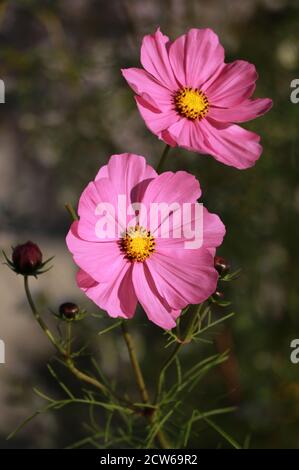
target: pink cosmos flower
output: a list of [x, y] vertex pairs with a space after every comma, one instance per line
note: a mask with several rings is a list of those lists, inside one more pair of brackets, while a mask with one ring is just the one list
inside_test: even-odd
[[[90, 182], [81, 195], [78, 208], [79, 220], [73, 223], [66, 238], [67, 245], [80, 269], [77, 276], [78, 286], [101, 308], [107, 311], [111, 317], [122, 317], [128, 319], [134, 316], [137, 302], [141, 304], [149, 319], [164, 329], [172, 329], [181, 310], [189, 304], [198, 304], [207, 299], [216, 289], [218, 274], [214, 267], [215, 248], [221, 244], [225, 231], [224, 225], [216, 214], [210, 214], [204, 207], [202, 212], [203, 226], [202, 246], [198, 248], [186, 249], [186, 237], [183, 229], [179, 238], [174, 236], [174, 228], [180, 228], [180, 220], [172, 224], [175, 217], [175, 209], [153, 226], [147, 216], [152, 203], [189, 204], [193, 210], [201, 193], [199, 184], [195, 177], [185, 171], [168, 172], [158, 175], [154, 169], [148, 165], [143, 157], [132, 154], [121, 154], [111, 156], [109, 163], [101, 168], [94, 181]], [[129, 218], [117, 212], [119, 195], [126, 197], [126, 211], [132, 203], [141, 203], [145, 209], [139, 218], [139, 222], [136, 226], [129, 222]], [[107, 225], [122, 226], [121, 236], [110, 230], [108, 238], [99, 238], [96, 228], [102, 216]], [[99, 207], [101, 203], [110, 208], [99, 217]], [[170, 225], [170, 235], [167, 239], [163, 234]], [[192, 222], [195, 223], [195, 211], [190, 210]]]
[[248, 121], [264, 114], [272, 107], [271, 99], [251, 99], [258, 76], [254, 65], [242, 60], [238, 60], [228, 64], [224, 63], [224, 50], [220, 43], [217, 35], [211, 29], [192, 29], [172, 42], [158, 29], [155, 33], [144, 37], [141, 49], [141, 63], [144, 69], [132, 68], [122, 70], [123, 75], [136, 94], [137, 106], [148, 128], [162, 140], [171, 146], [179, 146], [192, 151], [213, 155], [219, 162], [241, 169], [251, 167], [260, 156], [262, 151], [258, 135], [233, 123]]

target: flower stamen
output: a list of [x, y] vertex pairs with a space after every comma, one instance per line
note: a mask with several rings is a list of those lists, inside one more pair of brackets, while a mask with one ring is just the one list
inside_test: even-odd
[[176, 92], [174, 96], [174, 102], [176, 111], [182, 116], [187, 118], [191, 120], [202, 119], [206, 116], [209, 110], [209, 102], [207, 97], [201, 90], [195, 89], [188, 87], [184, 87]]
[[155, 250], [155, 240], [151, 233], [144, 228], [137, 225], [134, 227], [129, 227], [126, 232], [120, 243], [122, 249], [126, 254], [127, 258], [133, 261], [142, 262], [146, 260]]

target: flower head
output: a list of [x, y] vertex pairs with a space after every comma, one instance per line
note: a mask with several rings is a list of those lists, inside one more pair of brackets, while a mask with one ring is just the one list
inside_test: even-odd
[[224, 50], [220, 43], [217, 35], [211, 29], [192, 29], [172, 42], [158, 29], [155, 33], [144, 37], [141, 49], [141, 63], [144, 69], [132, 68], [122, 70], [123, 75], [136, 94], [137, 106], [148, 128], [162, 140], [171, 146], [179, 146], [196, 152], [213, 155], [219, 162], [241, 169], [252, 167], [263, 151], [257, 134], [250, 132], [235, 124], [253, 119], [267, 112], [273, 106], [270, 99], [251, 99], [258, 77], [254, 65], [242, 60], [238, 60], [228, 64], [224, 62]]
[[[111, 317], [132, 318], [135, 313], [137, 302], [141, 304], [149, 319], [164, 329], [170, 329], [175, 326], [175, 321], [184, 307], [191, 303], [196, 304], [206, 300], [216, 289], [218, 274], [214, 266], [215, 248], [221, 244], [225, 230], [224, 226], [218, 216], [210, 213], [204, 208], [200, 211], [197, 201], [201, 194], [199, 183], [193, 176], [183, 171], [175, 173], [169, 171], [159, 175], [148, 165], [143, 157], [131, 154], [112, 155], [108, 164], [101, 168], [94, 181], [90, 182], [81, 195], [78, 208], [79, 220], [73, 223], [66, 240], [75, 262], [80, 268], [77, 277], [78, 286], [101, 308], [107, 311]], [[202, 235], [201, 244], [189, 246], [192, 230], [201, 221]]]

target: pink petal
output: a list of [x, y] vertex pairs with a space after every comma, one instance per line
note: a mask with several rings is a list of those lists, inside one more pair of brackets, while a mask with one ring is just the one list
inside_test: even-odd
[[145, 70], [149, 73], [159, 82], [170, 90], [175, 91], [178, 87], [178, 85], [172, 70], [169, 60], [168, 52], [169, 38], [161, 33], [159, 27], [154, 34], [145, 36], [143, 39], [141, 50], [141, 63]]
[[169, 52], [170, 61], [175, 75], [182, 86], [187, 86], [195, 88], [201, 87], [217, 70], [224, 63], [224, 48], [220, 45], [218, 36], [210, 29], [191, 29], [188, 33], [179, 37], [170, 45]]
[[79, 288], [85, 292], [88, 289], [92, 287], [94, 287], [98, 285], [98, 282], [93, 279], [90, 275], [81, 269], [79, 269], [76, 276], [76, 280], [79, 287]]
[[225, 125], [208, 118], [193, 122], [186, 119], [182, 119], [170, 127], [168, 131], [171, 137], [175, 141], [177, 145], [191, 151], [214, 156], [217, 160], [230, 166], [233, 166], [239, 169], [243, 169], [251, 167], [260, 156], [262, 151], [262, 147], [259, 143], [259, 136], [236, 125]]
[[[170, 209], [173, 203], [172, 211], [176, 212], [176, 208], [181, 211], [182, 205], [185, 203], [193, 203], [201, 196], [201, 189], [198, 181], [192, 174], [182, 171], [174, 173], [172, 172], [164, 172], [151, 181], [146, 190], [142, 202], [149, 208], [146, 214], [147, 219], [145, 223], [143, 216], [145, 214], [141, 214], [140, 221], [140, 225], [148, 226], [154, 235], [156, 231], [164, 221], [157, 217], [157, 220], [151, 220], [151, 203], [161, 203]], [[169, 216], [169, 211], [167, 210], [164, 217], [162, 213], [162, 218], [166, 217], [165, 223], [168, 224]]]
[[[195, 204], [191, 204], [187, 214], [187, 218], [179, 217], [175, 217], [176, 213], [175, 212], [162, 222], [159, 230], [154, 234], [156, 238], [156, 251], [159, 251], [159, 246], [171, 246], [174, 253], [176, 250], [189, 249], [198, 249], [201, 247], [208, 249], [218, 247], [222, 243], [225, 233], [225, 227], [220, 218], [215, 214], [209, 213], [207, 209], [203, 206], [201, 211], [195, 211]], [[197, 233], [195, 231], [195, 226], [200, 231], [199, 234], [198, 243], [195, 247]], [[198, 246], [200, 242], [202, 246]]]
[[168, 132], [171, 137], [176, 143], [177, 145], [190, 151], [193, 151], [205, 154], [209, 153], [205, 140], [205, 136], [200, 125], [200, 121], [191, 121], [182, 117], [178, 122], [172, 125], [168, 130]]
[[262, 153], [262, 146], [259, 144], [260, 138], [257, 134], [244, 129], [236, 125], [224, 125], [208, 118], [201, 121], [200, 125], [205, 136], [205, 142], [210, 154], [214, 156], [219, 161], [227, 165], [240, 169], [245, 169], [253, 166]]
[[148, 164], [143, 156], [127, 153], [123, 154], [117, 154], [110, 157], [108, 164], [101, 168], [96, 177], [96, 180], [105, 177], [110, 180], [118, 195], [125, 195], [127, 199], [128, 205], [135, 202], [140, 202], [144, 192], [151, 179], [155, 178], [157, 175], [156, 171]]
[[162, 140], [166, 143], [171, 146], [175, 146], [176, 142], [171, 138], [168, 132], [168, 127], [174, 123], [180, 120], [180, 117], [175, 110], [171, 110], [166, 112], [159, 112], [154, 108], [149, 105], [143, 98], [136, 96], [136, 102], [140, 113], [145, 122], [145, 123], [149, 130], [158, 136]]
[[137, 95], [141, 96], [143, 99], [158, 110], [168, 111], [173, 108], [173, 103], [172, 94], [169, 90], [159, 83], [149, 74], [145, 70], [136, 68], [130, 68], [128, 69], [122, 69], [122, 73], [127, 82]]
[[185, 118], [180, 117], [177, 121], [172, 124], [168, 129], [168, 132], [171, 138], [176, 144], [177, 145], [192, 151], [190, 137], [191, 127], [193, 127], [193, 122]]
[[209, 117], [217, 121], [230, 123], [235, 122], [243, 122], [251, 120], [256, 118], [266, 113], [272, 106], [272, 100], [266, 98], [264, 99], [260, 99], [248, 100], [244, 101], [240, 104], [230, 108], [222, 108], [212, 107], [209, 111]]
[[98, 282], [108, 282], [112, 276], [121, 271], [125, 265], [129, 264], [129, 261], [124, 258], [117, 241], [96, 242], [83, 240], [78, 234], [78, 220], [72, 224], [66, 238], [66, 241], [68, 248], [73, 255], [74, 260], [77, 265], [91, 276]]
[[224, 64], [218, 73], [207, 82], [202, 89], [207, 95], [211, 104], [215, 106], [225, 107], [229, 107], [237, 105], [241, 103], [252, 95], [255, 89], [255, 83], [258, 77], [255, 66], [246, 61], [238, 60], [228, 64]]
[[[161, 237], [161, 243], [166, 240], [167, 243], [171, 243], [175, 249], [184, 247], [186, 242], [193, 241], [195, 225], [202, 230], [201, 239], [202, 237], [202, 246], [206, 248], [217, 247], [221, 245], [226, 231], [223, 223], [218, 215], [209, 212], [206, 208], [202, 206], [202, 211], [195, 211], [195, 204], [191, 204], [187, 214], [187, 219], [177, 217], [177, 219], [171, 215], [168, 220], [161, 224], [159, 231], [159, 237]], [[176, 236], [176, 233], [181, 233], [180, 237]], [[191, 238], [190, 228], [192, 231], [193, 238]]]
[[213, 257], [214, 258], [216, 254], [216, 248], [209, 248], [211, 247], [207, 248], [207, 249], [211, 254]]
[[148, 204], [155, 202], [167, 203], [170, 204], [174, 202], [181, 204], [189, 202], [191, 203], [196, 201], [201, 195], [201, 189], [198, 180], [191, 174], [184, 171], [172, 172], [168, 171], [159, 175], [149, 183], [144, 195], [142, 202]]
[[[80, 218], [78, 226], [78, 235], [85, 240], [100, 242], [99, 235], [96, 230], [97, 224], [101, 218], [105, 218], [106, 228], [106, 233], [109, 233], [109, 240], [115, 240], [119, 231], [119, 226], [116, 209], [117, 205], [117, 193], [112, 183], [107, 178], [103, 178], [100, 180], [89, 183], [83, 192], [80, 198], [78, 208], [78, 213]], [[106, 204], [106, 212], [102, 215], [97, 213], [96, 209], [99, 207], [99, 204]], [[101, 241], [108, 241], [106, 239]]]
[[[212, 214], [204, 207], [195, 207], [197, 204], [191, 204], [186, 212], [181, 211], [183, 215], [180, 217], [174, 212], [168, 219], [162, 222], [159, 228], [158, 236], [164, 239], [166, 238], [171, 239], [171, 243], [185, 246], [186, 242], [193, 242], [193, 247], [196, 240], [195, 236], [198, 237], [198, 243], [201, 243], [203, 247], [207, 248], [221, 246], [225, 233], [225, 227], [220, 218], [216, 214]], [[199, 232], [199, 236], [195, 232], [195, 227]]]
[[133, 283], [137, 297], [146, 314], [150, 321], [167, 330], [173, 328], [176, 324], [174, 320], [178, 315], [177, 309], [172, 309], [161, 296], [158, 291], [154, 281], [146, 264], [147, 263], [133, 263]]
[[218, 278], [218, 274], [214, 267], [214, 258], [210, 252], [204, 248], [196, 249], [187, 249], [175, 244], [168, 240], [159, 240], [157, 251], [147, 262], [154, 281], [160, 294], [173, 309], [181, 309], [185, 307], [189, 304], [197, 304], [206, 300], [216, 289]]
[[226, 232], [225, 227], [219, 216], [215, 214], [211, 213], [205, 208], [203, 208], [203, 246], [209, 248], [213, 247], [217, 247], [221, 245]]
[[131, 318], [134, 316], [137, 304], [137, 300], [132, 281], [132, 265], [126, 265], [122, 270], [112, 277], [108, 283], [98, 283], [85, 272], [80, 270], [77, 275], [77, 281], [78, 285], [92, 301], [102, 309], [107, 311], [108, 315], [114, 318], [118, 317]]

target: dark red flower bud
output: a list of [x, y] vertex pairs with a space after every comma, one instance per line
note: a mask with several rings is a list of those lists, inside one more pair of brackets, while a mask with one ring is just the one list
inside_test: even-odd
[[79, 307], [75, 304], [70, 302], [66, 302], [66, 303], [61, 304], [59, 308], [59, 312], [60, 316], [66, 319], [71, 320], [75, 318], [78, 315], [79, 311]]
[[21, 274], [26, 275], [34, 274], [42, 265], [42, 253], [38, 246], [29, 240], [27, 243], [16, 246], [13, 250], [12, 255], [12, 261], [14, 268], [16, 272]]
[[217, 256], [214, 259], [214, 265], [216, 270], [218, 271], [219, 275], [224, 275], [229, 271], [230, 267], [229, 263], [223, 257]]
[[220, 291], [216, 290], [213, 295], [214, 300], [218, 301], [222, 301], [224, 298], [224, 293]]

